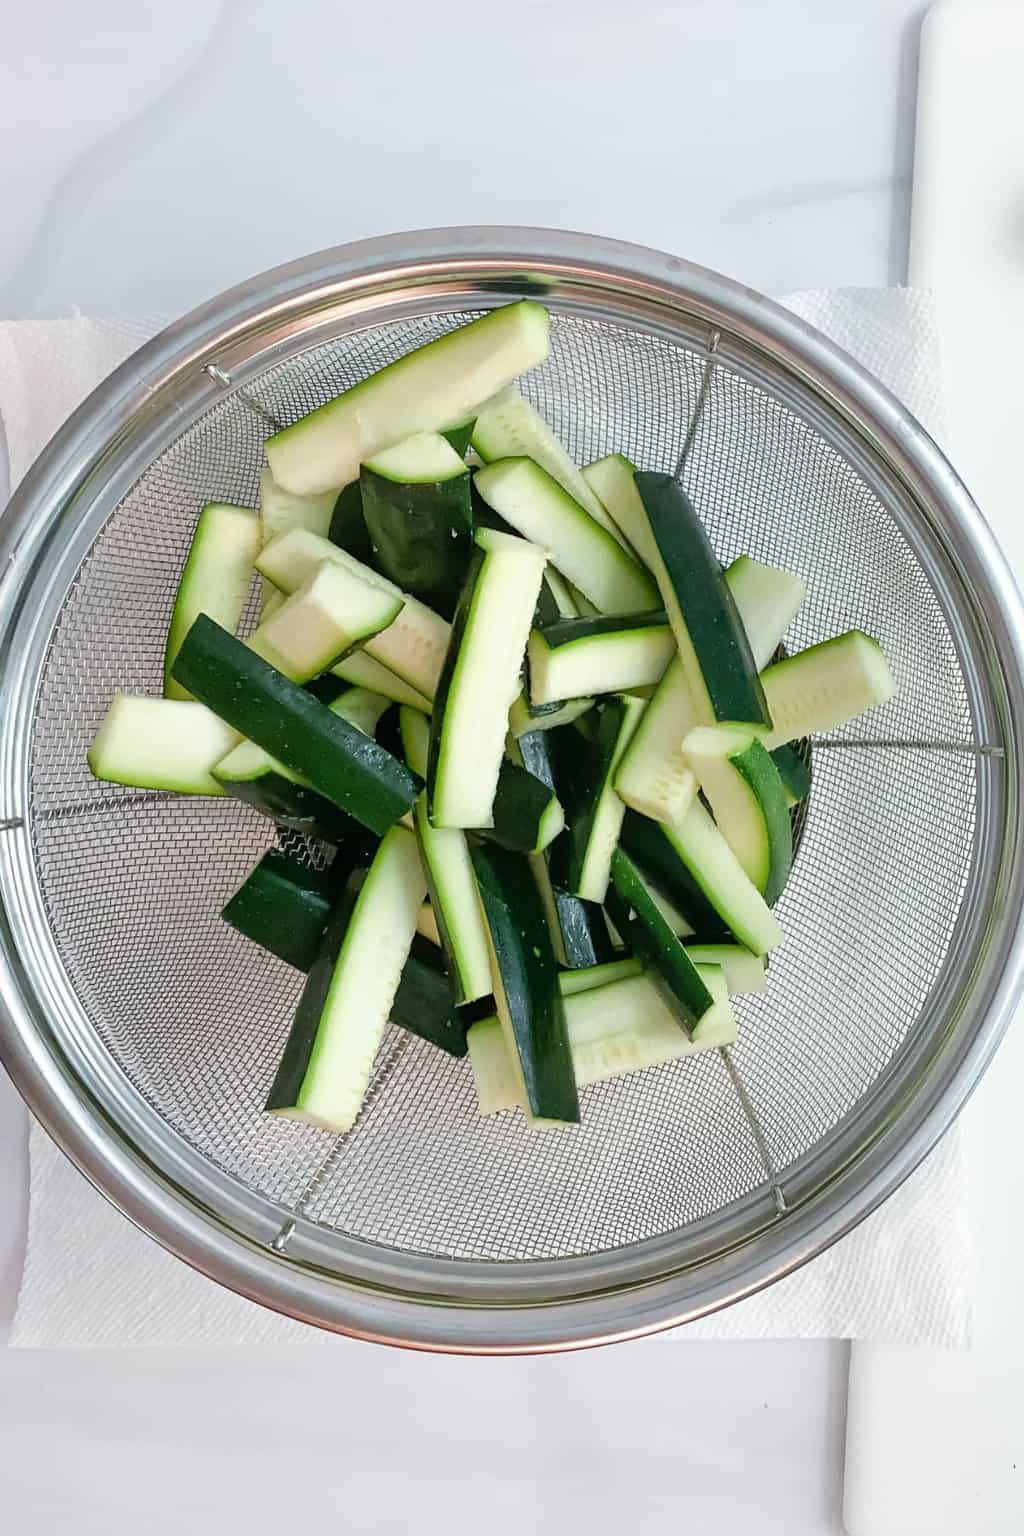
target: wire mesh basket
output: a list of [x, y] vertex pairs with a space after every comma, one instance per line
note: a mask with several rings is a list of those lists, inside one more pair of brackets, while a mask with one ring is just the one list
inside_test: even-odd
[[[492, 1351], [561, 1347], [638, 1333], [724, 1305], [804, 1261], [853, 1225], [908, 1173], [954, 1116], [994, 1050], [1020, 983], [1021, 603], [981, 518], [939, 452], [896, 402], [823, 338], [758, 296], [671, 257], [589, 238], [532, 231], [457, 230], [363, 243], [277, 270], [195, 312], [139, 352], [72, 417], [23, 484], [0, 530], [0, 858], [4, 1059], [32, 1108], [89, 1177], [152, 1235], [208, 1274], [263, 1303], [330, 1328], [426, 1347]], [[245, 805], [120, 789], [91, 779], [84, 754], [114, 690], [159, 692], [166, 624], [198, 506], [214, 498], [255, 506], [263, 438], [408, 349], [526, 291], [552, 311], [552, 356], [523, 386], [580, 463], [614, 450], [651, 469], [677, 465], [723, 561], [744, 552], [799, 573], [810, 593], [787, 642], [797, 648], [855, 626], [878, 637], [899, 681], [897, 697], [865, 720], [814, 743], [814, 787], [793, 878], [778, 908], [786, 942], [772, 959], [767, 995], [739, 1000], [736, 1047], [585, 1089], [580, 1128], [535, 1136], [518, 1116], [478, 1117], [470, 1069], [396, 1029], [385, 1039], [361, 1121], [346, 1138], [269, 1118], [260, 1110], [289, 1027], [301, 977], [220, 922], [219, 908], [272, 840], [273, 828]]]

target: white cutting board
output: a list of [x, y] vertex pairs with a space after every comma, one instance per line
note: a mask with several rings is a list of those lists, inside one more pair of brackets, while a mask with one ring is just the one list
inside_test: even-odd
[[[929, 12], [922, 35], [909, 281], [935, 293], [940, 327], [948, 427], [947, 449], [1000, 540], [1024, 586], [1024, 11], [1024, 0], [944, 0]], [[961, 1120], [976, 1257], [976, 1349], [962, 1354], [855, 1345], [851, 1369], [844, 1515], [851, 1536], [973, 1536], [1024, 1531], [1024, 1017], [1019, 1018]]]

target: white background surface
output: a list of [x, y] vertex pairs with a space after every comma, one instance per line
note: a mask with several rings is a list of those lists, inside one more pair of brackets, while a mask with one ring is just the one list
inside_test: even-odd
[[[933, 291], [940, 334], [950, 449], [1018, 577], [1024, 583], [1024, 533], [1020, 513], [1018, 352], [1005, 339], [1024, 336], [1024, 127], [1020, 91], [1024, 70], [1024, 7], [1019, 0], [973, 0], [972, 4], [942, 5], [929, 17], [922, 49], [915, 156], [910, 278]], [[873, 1346], [855, 1348], [849, 1388], [845, 1505], [848, 1526], [859, 1536], [932, 1536], [941, 1531], [1017, 1532], [1024, 1530], [1024, 1327], [1019, 1280], [1020, 1224], [1007, 1218], [1024, 1199], [1024, 1130], [1020, 1115], [1020, 1085], [1024, 1075], [1024, 1024], [1019, 1013], [994, 1065], [960, 1119], [960, 1137], [975, 1258], [975, 1347], [969, 1352], [923, 1352]]]
[[[917, 24], [924, 7], [909, 0], [522, 0], [498, 6], [488, 0], [250, 3], [39, 0], [17, 7], [0, 4], [0, 317], [176, 313], [245, 276], [305, 251], [386, 230], [456, 222], [550, 223], [644, 241], [712, 265], [769, 292], [905, 279]], [[845, 1351], [842, 1345], [702, 1345], [660, 1340], [563, 1361], [422, 1362], [353, 1345], [325, 1351], [322, 1360], [229, 1354], [0, 1356], [0, 1464], [6, 1521], [109, 1532], [225, 1529], [322, 1529], [338, 1511], [360, 1531], [403, 1530], [416, 1510], [420, 1529], [611, 1527], [626, 1518], [638, 1530], [774, 1531], [810, 1536], [839, 1531]], [[0, 1325], [13, 1292], [23, 1197], [20, 1118], [6, 1083], [0, 1083]]]

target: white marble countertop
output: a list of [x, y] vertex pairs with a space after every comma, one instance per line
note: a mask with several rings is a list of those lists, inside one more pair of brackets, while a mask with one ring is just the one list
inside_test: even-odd
[[[248, 275], [307, 251], [386, 230], [454, 223], [531, 223], [592, 230], [673, 250], [770, 292], [905, 280], [917, 30], [923, 6], [907, 0], [523, 0], [501, 7], [488, 0], [383, 0], [363, 8], [321, 0], [179, 0], [171, 7], [101, 0], [80, 11], [61, 0], [38, 0], [5, 14], [0, 63], [0, 318], [94, 314], [173, 315]], [[560, 1362], [421, 1362], [357, 1346], [344, 1384], [319, 1362], [235, 1354], [0, 1356], [0, 1466], [12, 1528], [73, 1518], [84, 1530], [164, 1532], [231, 1526], [323, 1529], [325, 1511], [348, 1514], [352, 1530], [404, 1530], [393, 1478], [405, 1468], [403, 1496], [423, 1529], [566, 1527], [627, 1517], [646, 1532], [672, 1531], [688, 1516], [702, 1529], [818, 1536], [839, 1531], [846, 1348], [837, 1344], [686, 1344], [654, 1342]], [[0, 1082], [0, 1331], [16, 1288], [24, 1206], [23, 1120], [6, 1081]], [[464, 1400], [459, 1419], [437, 1428], [437, 1392]], [[483, 1399], [501, 1369], [502, 1392]]]

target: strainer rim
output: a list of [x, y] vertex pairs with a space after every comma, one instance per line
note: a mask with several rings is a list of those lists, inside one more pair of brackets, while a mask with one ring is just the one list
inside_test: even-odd
[[[18, 952], [14, 935], [5, 931], [5, 964], [0, 975], [0, 1056], [35, 1114], [91, 1181], [136, 1223], [196, 1267], [267, 1306], [359, 1336], [420, 1347], [487, 1353], [576, 1346], [645, 1333], [691, 1319], [747, 1295], [816, 1255], [881, 1202], [927, 1153], [976, 1085], [1009, 1019], [1023, 981], [1020, 932], [1022, 872], [1015, 844], [1005, 862], [1011, 875], [999, 955], [986, 971], [987, 1005], [942, 1093], [919, 1094], [898, 1144], [870, 1148], [803, 1207], [778, 1226], [744, 1244], [746, 1263], [708, 1279], [681, 1314], [673, 1308], [673, 1275], [633, 1288], [545, 1306], [496, 1310], [385, 1294], [311, 1274], [236, 1232], [186, 1198], [133, 1153], [56, 1061], [29, 1013], [12, 957]], [[0, 528], [0, 625], [27, 582], [34, 544], [42, 536], [45, 511], [66, 501], [115, 433], [171, 379], [226, 352], [257, 316], [287, 326], [301, 306], [368, 291], [385, 277], [406, 282], [457, 268], [472, 277], [557, 273], [635, 286], [685, 306], [687, 313], [768, 349], [848, 413], [932, 496], [933, 510], [961, 535], [971, 556], [989, 619], [1007, 642], [1002, 657], [1014, 705], [1022, 704], [1024, 611], [1011, 575], [983, 519], [950, 465], [901, 404], [839, 348], [771, 301], [704, 268], [643, 247], [557, 231], [475, 228], [401, 234], [321, 252], [250, 280], [166, 328], [99, 387], [54, 438], [16, 493]], [[0, 811], [18, 804], [8, 762], [0, 779]], [[1018, 773], [1021, 758], [1011, 712], [1007, 725]]]

